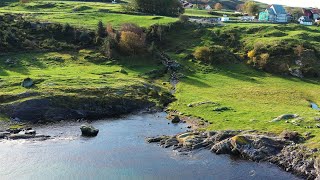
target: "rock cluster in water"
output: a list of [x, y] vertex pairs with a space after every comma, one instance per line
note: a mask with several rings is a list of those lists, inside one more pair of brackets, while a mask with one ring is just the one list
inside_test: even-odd
[[31, 128], [10, 128], [4, 131], [0, 131], [0, 139], [8, 139], [12, 140], [25, 139], [32, 139], [45, 140], [49, 138], [50, 138], [50, 136], [44, 135], [38, 135], [35, 130], [34, 130]]
[[283, 168], [307, 179], [315, 179], [317, 176], [320, 177], [320, 163], [315, 163], [313, 156], [313, 153], [318, 150], [309, 150], [295, 143], [302, 140], [300, 134], [293, 132], [287, 132], [283, 133], [279, 136], [271, 136], [259, 134], [253, 131], [215, 131], [203, 132], [191, 131], [173, 136], [164, 136], [147, 138], [146, 141], [150, 143], [159, 143], [161, 146], [166, 148], [171, 147], [180, 152], [185, 152], [201, 148], [205, 148], [217, 154], [226, 154], [235, 155], [253, 161], [267, 161], [278, 165]]

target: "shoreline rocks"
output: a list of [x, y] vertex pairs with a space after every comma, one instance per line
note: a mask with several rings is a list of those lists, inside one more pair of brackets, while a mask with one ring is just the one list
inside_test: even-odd
[[264, 161], [273, 163], [284, 169], [284, 170], [292, 172], [297, 175], [309, 179], [314, 179], [318, 176], [320, 179], [320, 163], [316, 164], [312, 155], [313, 151], [309, 150], [303, 146], [296, 144], [293, 140], [300, 135], [293, 133], [293, 139], [282, 136], [273, 136], [260, 134], [249, 131], [214, 131], [204, 132], [192, 131], [190, 132], [181, 133], [173, 136], [163, 136], [148, 138], [145, 140], [150, 143], [157, 143], [162, 147], [167, 148], [171, 147], [179, 152], [187, 152], [202, 148], [207, 149], [216, 154], [227, 154], [239, 157], [245, 159], [258, 162]]
[[10, 128], [5, 131], [1, 132], [0, 133], [0, 139], [15, 140], [26, 139], [30, 139], [45, 140], [50, 138], [50, 136], [46, 135], [40, 135], [36, 134], [36, 131], [31, 128]]

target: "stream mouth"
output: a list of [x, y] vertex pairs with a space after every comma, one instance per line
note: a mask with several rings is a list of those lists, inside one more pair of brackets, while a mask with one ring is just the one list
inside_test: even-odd
[[259, 179], [274, 179], [293, 180], [298, 178], [291, 174], [283, 171], [276, 166], [268, 163], [257, 163], [248, 161], [231, 159], [228, 155], [216, 155], [206, 150], [197, 151], [186, 154], [181, 154], [170, 149], [162, 148], [155, 144], [149, 144], [144, 141], [146, 137], [165, 135], [173, 135], [187, 130], [186, 124], [168, 124], [169, 121], [165, 119], [166, 113], [156, 113], [154, 114], [142, 114], [132, 115], [118, 119], [112, 119], [96, 121], [91, 124], [100, 130], [98, 136], [93, 138], [89, 138], [81, 137], [80, 127], [81, 123], [73, 122], [66, 122], [49, 126], [36, 127], [37, 132], [49, 135], [54, 138], [45, 141], [15, 140], [17, 141], [7, 140], [0, 141], [0, 175], [1, 179], [108, 179], [131, 179], [135, 180], [164, 179]]

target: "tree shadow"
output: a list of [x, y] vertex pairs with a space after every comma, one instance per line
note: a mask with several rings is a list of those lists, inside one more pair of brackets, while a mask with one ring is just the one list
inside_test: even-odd
[[252, 83], [259, 84], [261, 84], [264, 83], [260, 81], [256, 78], [262, 78], [267, 76], [267, 73], [259, 70], [254, 69], [243, 64], [239, 64], [241, 63], [234, 65], [227, 65], [219, 66], [220, 69], [219, 74], [235, 79]]
[[200, 79], [195, 76], [191, 75], [192, 76], [188, 76], [184, 78], [183, 77], [183, 82], [187, 84], [192, 85], [203, 88], [207, 88], [212, 87], [206, 83], [203, 82], [197, 79]]
[[8, 76], [9, 75], [0, 65], [0, 76]]
[[8, 76], [8, 73], [4, 71], [10, 71], [25, 75], [30, 75], [30, 70], [29, 72], [30, 67], [34, 67], [42, 69], [46, 68], [47, 66], [37, 58], [37, 54], [33, 53], [24, 53], [14, 54], [10, 53], [3, 56], [0, 56], [0, 75], [7, 76]]

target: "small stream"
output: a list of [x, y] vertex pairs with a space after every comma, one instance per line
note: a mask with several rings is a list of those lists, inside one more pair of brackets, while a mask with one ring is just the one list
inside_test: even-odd
[[165, 117], [166, 113], [157, 113], [153, 114], [138, 114], [116, 119], [96, 121], [91, 124], [100, 129], [98, 136], [94, 138], [85, 138], [80, 136], [79, 123], [74, 122], [70, 123], [62, 123], [51, 126], [34, 128], [41, 134], [48, 134], [55, 138], [45, 141], [36, 141], [20, 140], [14, 141], [2, 140], [0, 143], [0, 176], [1, 180], [12, 179], [100, 179], [128, 179], [139, 180], [168, 179], [172, 180], [177, 179], [222, 179], [226, 180], [230, 179], [275, 179], [290, 180], [299, 179], [289, 173], [283, 171], [274, 165], [267, 163], [257, 163], [240, 160], [233, 160], [229, 156], [221, 155], [215, 155], [207, 150], [203, 150], [184, 155], [180, 154], [169, 149], [165, 149], [160, 147], [155, 144], [149, 144], [144, 141], [145, 137], [165, 134], [170, 135], [185, 131], [187, 126], [184, 124], [175, 125], [169, 124]]

